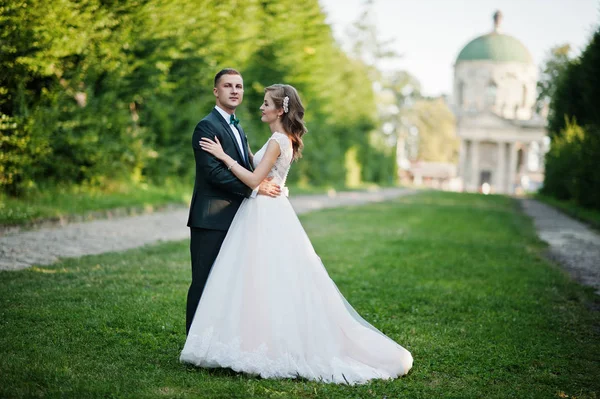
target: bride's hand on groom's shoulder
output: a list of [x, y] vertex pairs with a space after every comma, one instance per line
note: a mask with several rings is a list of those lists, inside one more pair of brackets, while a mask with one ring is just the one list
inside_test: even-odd
[[211, 140], [208, 138], [202, 137], [199, 143], [200, 147], [205, 151], [213, 155], [218, 159], [223, 160], [226, 155], [217, 137], [215, 135], [215, 141]]
[[278, 197], [281, 193], [281, 189], [279, 185], [275, 183], [272, 182], [273, 177], [268, 177], [262, 181], [258, 188], [258, 194], [260, 195], [264, 195], [272, 197]]

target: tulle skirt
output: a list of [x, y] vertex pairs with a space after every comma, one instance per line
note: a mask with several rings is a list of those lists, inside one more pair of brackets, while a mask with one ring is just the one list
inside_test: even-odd
[[283, 196], [276, 198], [259, 196], [244, 201], [234, 219], [210, 274], [180, 357], [180, 361], [203, 367], [222, 367], [267, 378], [292, 378], [299, 377], [326, 382], [354, 384], [364, 383], [372, 379], [390, 379], [406, 374], [412, 366], [413, 360], [410, 352], [383, 334], [360, 317], [345, 299], [329, 276], [287, 198]]

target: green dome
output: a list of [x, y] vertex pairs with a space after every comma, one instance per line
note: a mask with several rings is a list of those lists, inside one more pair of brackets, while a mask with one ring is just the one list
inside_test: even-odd
[[485, 60], [500, 62], [518, 62], [532, 64], [533, 60], [527, 48], [518, 40], [512, 36], [495, 32], [478, 37], [467, 44], [458, 55], [456, 62], [464, 61]]

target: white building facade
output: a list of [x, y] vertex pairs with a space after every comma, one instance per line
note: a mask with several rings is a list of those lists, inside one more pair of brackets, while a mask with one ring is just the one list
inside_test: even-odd
[[494, 28], [491, 33], [475, 38], [462, 49], [457, 58], [454, 68], [454, 110], [457, 121], [457, 133], [460, 139], [459, 174], [465, 191], [510, 194], [537, 189], [543, 183], [543, 159], [547, 144], [545, 118], [534, 112], [536, 100], [537, 69], [529, 52], [519, 40], [500, 31], [501, 13], [494, 13]]

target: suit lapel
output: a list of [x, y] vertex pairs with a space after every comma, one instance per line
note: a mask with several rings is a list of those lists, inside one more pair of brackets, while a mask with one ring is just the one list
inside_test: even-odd
[[[234, 146], [241, 160], [246, 164], [246, 158], [239, 147], [237, 140], [234, 134], [231, 129], [229, 124], [215, 108], [213, 108], [212, 113], [214, 113], [223, 126], [226, 132], [234, 143]], [[243, 144], [243, 139], [244, 135], [242, 135], [242, 142]]]
[[240, 134], [241, 139], [245, 154], [244, 155], [245, 162], [247, 167], [251, 170], [253, 170], [252, 165], [249, 164], [248, 148], [248, 144], [246, 135], [242, 127], [238, 123], [238, 130]]

